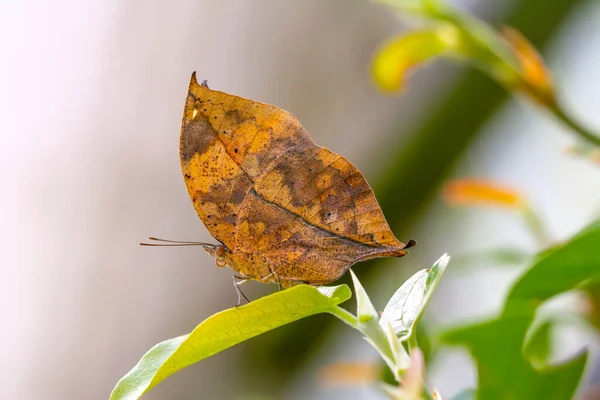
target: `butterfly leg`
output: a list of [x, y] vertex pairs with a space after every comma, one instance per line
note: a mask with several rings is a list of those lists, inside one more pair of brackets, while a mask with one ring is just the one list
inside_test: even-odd
[[235, 288], [237, 295], [237, 300], [236, 307], [240, 307], [243, 298], [249, 303], [251, 302], [250, 301], [247, 297], [241, 290], [239, 287], [239, 285], [244, 283], [248, 281], [248, 279], [240, 276], [233, 275], [234, 288]]
[[277, 278], [278, 287], [278, 291], [281, 291], [282, 289], [281, 280], [279, 274], [275, 273], [277, 272], [275, 270], [274, 272]]
[[282, 286], [280, 277], [276, 270], [271, 270], [271, 273], [264, 278], [263, 277], [263, 282], [268, 282], [270, 277], [271, 278], [274, 274], [277, 279], [278, 288], [278, 292], [282, 290]]

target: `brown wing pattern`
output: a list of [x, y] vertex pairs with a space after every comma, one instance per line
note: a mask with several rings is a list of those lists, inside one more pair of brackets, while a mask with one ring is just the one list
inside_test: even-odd
[[256, 182], [243, 203], [238, 216], [237, 224], [239, 249], [249, 253], [258, 250], [275, 266], [280, 279], [304, 281], [313, 283], [328, 282], [336, 279], [345, 272], [350, 265], [361, 260], [376, 257], [404, 255], [404, 245], [395, 238], [387, 223], [371, 189], [360, 172], [345, 159], [328, 150], [315, 145], [300, 152], [294, 150]]
[[[301, 128], [296, 119], [290, 114], [272, 106], [211, 90], [198, 84], [194, 74], [191, 80], [183, 116], [180, 144], [180, 156], [182, 170], [188, 191], [199, 216], [213, 236], [231, 249], [236, 248], [235, 222], [240, 205], [265, 164], [269, 163], [294, 142], [300, 145], [312, 141], [307, 134], [295, 134], [293, 130]], [[279, 133], [288, 132], [287, 136]]]
[[368, 258], [384, 256], [401, 256], [405, 246], [393, 236], [371, 189], [360, 172], [346, 159], [315, 144], [293, 115], [276, 107], [211, 90], [198, 84], [192, 76], [183, 119], [180, 150], [182, 169], [188, 190], [198, 214], [212, 235], [231, 249], [250, 254], [258, 252], [270, 261], [282, 279], [293, 281], [327, 282], [339, 277], [352, 263]]

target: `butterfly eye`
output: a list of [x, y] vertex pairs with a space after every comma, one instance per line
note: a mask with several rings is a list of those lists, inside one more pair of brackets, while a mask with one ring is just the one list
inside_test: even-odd
[[216, 259], [216, 264], [218, 267], [222, 267], [226, 266], [227, 262], [222, 259]]

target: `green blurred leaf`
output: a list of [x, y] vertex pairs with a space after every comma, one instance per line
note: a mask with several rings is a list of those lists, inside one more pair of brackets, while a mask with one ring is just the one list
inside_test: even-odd
[[536, 310], [543, 301], [561, 293], [574, 289], [588, 281], [598, 279], [600, 272], [600, 220], [586, 228], [567, 242], [544, 252], [538, 256], [533, 265], [513, 286], [508, 296], [503, 313], [497, 319], [448, 332], [441, 337], [447, 343], [464, 345], [469, 349], [477, 365], [479, 376], [479, 399], [527, 399], [538, 398], [558, 400], [572, 398], [585, 366], [586, 357], [585, 353], [564, 364], [541, 370], [536, 370], [526, 357], [544, 350], [546, 346], [544, 332], [534, 340], [541, 340], [540, 344], [530, 341], [525, 345], [525, 340], [534, 318]]
[[451, 26], [445, 24], [433, 29], [413, 32], [392, 39], [382, 45], [375, 55], [372, 67], [372, 74], [375, 81], [380, 88], [385, 91], [397, 91], [401, 89], [404, 83], [405, 76], [408, 70], [433, 58], [445, 54], [456, 53], [459, 48], [458, 42], [460, 37], [459, 32]]
[[541, 368], [547, 365], [547, 362], [550, 355], [551, 347], [551, 338], [552, 324], [550, 320], [546, 319], [538, 324], [531, 324], [529, 335], [526, 335], [525, 342], [523, 349], [524, 356], [536, 367]]
[[583, 288], [587, 294], [590, 306], [591, 306], [591, 311], [587, 317], [590, 324], [595, 327], [596, 330], [600, 331], [600, 281], [592, 281]]
[[135, 367], [118, 382], [111, 395], [111, 400], [124, 399], [137, 399], [170, 375], [188, 366], [250, 338], [305, 317], [319, 313], [333, 312], [337, 305], [351, 298], [351, 292], [347, 285], [315, 288], [307, 285], [301, 285], [260, 298], [242, 307], [228, 309], [218, 313], [205, 320], [189, 334], [159, 343], [146, 353]]
[[533, 311], [542, 302], [560, 293], [573, 289], [587, 281], [600, 279], [600, 221], [596, 221], [563, 245], [557, 246], [540, 254], [534, 262], [533, 266], [524, 273], [513, 286], [508, 296], [504, 310], [505, 314], [515, 311], [520, 312], [525, 308]]
[[572, 398], [585, 366], [587, 354], [581, 354], [565, 364], [540, 371], [536, 370], [523, 357], [521, 350], [526, 331], [531, 321], [531, 315], [527, 314], [520, 315], [504, 316], [498, 319], [446, 333], [443, 339], [448, 343], [466, 345], [475, 360], [478, 371], [479, 385], [478, 398], [487, 400], [504, 399], [531, 399], [562, 400]]
[[532, 365], [535, 369], [542, 370], [549, 367], [552, 363], [553, 357], [552, 353], [553, 349], [552, 336], [558, 327], [563, 326], [567, 326], [576, 328], [581, 331], [588, 331], [593, 334], [598, 332], [591, 322], [585, 316], [571, 311], [545, 308], [549, 304], [545, 303], [536, 310], [534, 319], [528, 329], [523, 348], [523, 355]]
[[450, 258], [448, 255], [443, 255], [433, 266], [431, 269], [418, 271], [397, 290], [388, 303], [383, 311], [382, 318], [390, 322], [395, 333], [403, 340], [411, 336], [416, 325], [434, 291], [442, 277]]
[[[400, 116], [387, 132], [391, 135], [403, 139], [386, 142], [386, 153], [379, 158], [370, 181], [388, 222], [397, 236], [414, 236], [414, 227], [437, 194], [440, 185], [471, 143], [486, 131], [487, 123], [505, 104], [509, 94], [478, 70], [468, 69], [451, 81], [450, 88], [436, 92], [435, 100], [427, 110], [427, 115], [412, 128], [407, 130], [404, 117]], [[316, 316], [308, 320], [301, 320], [294, 324], [287, 325], [271, 333], [277, 335], [277, 340], [264, 340], [267, 336], [261, 336], [244, 347], [244, 358], [236, 368], [246, 372], [251, 369], [264, 372], [253, 376], [253, 383], [257, 385], [269, 384], [269, 390], [283, 398], [289, 393], [289, 379], [306, 366], [304, 354], [296, 349], [322, 345], [332, 339], [336, 331], [332, 327], [335, 323], [333, 319]], [[505, 12], [488, 14], [488, 21], [495, 26], [508, 25], [516, 28], [524, 34], [536, 48], [547, 50], [575, 10], [590, 2], [589, 0], [521, 0], [507, 4]], [[386, 259], [375, 259], [365, 263], [354, 271], [364, 284], [373, 284], [377, 277], [393, 268]], [[381, 3], [397, 3], [419, 6], [419, 0], [380, 0]], [[313, 335], [317, 318], [320, 335]], [[400, 266], [407, 259], [399, 259]], [[350, 282], [348, 275], [343, 280]]]

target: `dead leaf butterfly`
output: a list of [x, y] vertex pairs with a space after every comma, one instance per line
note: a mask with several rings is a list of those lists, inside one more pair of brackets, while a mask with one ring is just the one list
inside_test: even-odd
[[293, 115], [277, 107], [209, 89], [205, 82], [199, 85], [193, 73], [184, 109], [180, 141], [180, 160], [185, 183], [194, 207], [208, 230], [221, 245], [205, 245], [204, 249], [215, 258], [218, 266], [228, 266], [244, 279], [278, 283], [283, 287], [304, 283], [319, 285], [337, 280], [355, 263], [377, 257], [401, 257], [416, 243], [412, 240], [405, 245], [395, 238], [370, 187], [359, 170], [343, 157], [315, 143]]

